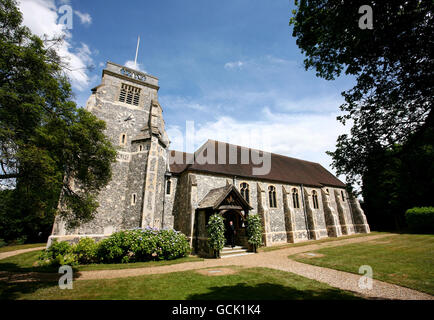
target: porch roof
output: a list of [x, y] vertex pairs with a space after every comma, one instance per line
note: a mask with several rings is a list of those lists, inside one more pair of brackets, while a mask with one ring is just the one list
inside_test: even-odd
[[230, 184], [223, 187], [217, 188], [210, 190], [206, 196], [199, 202], [198, 208], [202, 209], [211, 208], [215, 210], [219, 208], [222, 204], [229, 194], [233, 193], [236, 199], [244, 210], [249, 210], [253, 209], [249, 204], [233, 185]]

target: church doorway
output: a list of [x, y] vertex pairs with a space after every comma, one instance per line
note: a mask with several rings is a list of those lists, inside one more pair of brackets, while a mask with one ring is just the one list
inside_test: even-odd
[[245, 220], [241, 212], [233, 210], [228, 210], [221, 215], [224, 217], [226, 246], [231, 246], [232, 240], [232, 229], [230, 225], [232, 221], [234, 227], [233, 229], [235, 233], [234, 236], [233, 242], [235, 246], [243, 246], [247, 244], [245, 244], [246, 232], [246, 225]]

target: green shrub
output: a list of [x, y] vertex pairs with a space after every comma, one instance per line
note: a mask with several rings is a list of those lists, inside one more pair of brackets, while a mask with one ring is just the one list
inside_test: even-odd
[[170, 230], [160, 230], [147, 228], [143, 230], [140, 229], [116, 232], [109, 237], [97, 243], [92, 239], [88, 238], [82, 238], [77, 244], [72, 246], [65, 242], [60, 242], [54, 241], [51, 246], [40, 255], [40, 265], [69, 265], [99, 263], [121, 263], [138, 262], [154, 260], [170, 260], [183, 257], [190, 253], [190, 247], [187, 237], [178, 231]]
[[99, 262], [110, 263], [117, 263], [122, 262], [122, 258], [125, 256], [123, 246], [126, 241], [125, 241], [123, 232], [119, 232], [111, 235], [110, 237], [100, 241], [97, 250], [97, 258]]
[[157, 246], [158, 250], [159, 248], [159, 253], [158, 257], [161, 261], [162, 259], [166, 260], [172, 260], [181, 257], [185, 256], [190, 253], [191, 249], [187, 237], [181, 233], [177, 231], [171, 230], [161, 230], [159, 234]]
[[41, 266], [47, 266], [74, 265], [78, 264], [78, 259], [76, 254], [74, 253], [73, 248], [68, 242], [57, 242], [57, 240], [53, 240], [51, 246], [47, 249], [41, 252], [38, 264]]
[[209, 237], [208, 241], [208, 245], [214, 252], [216, 257], [219, 257], [220, 250], [224, 247], [226, 239], [225, 238], [225, 228], [222, 215], [217, 214], [213, 214], [209, 219], [207, 227], [207, 232]]
[[27, 240], [27, 236], [22, 236], [20, 237], [10, 241], [9, 242], [8, 244], [11, 245], [21, 245], [25, 244], [25, 243]]
[[5, 246], [8, 244], [2, 239], [0, 239], [0, 248]]
[[406, 211], [405, 216], [408, 226], [412, 231], [417, 232], [423, 232], [434, 233], [434, 207], [415, 207]]
[[257, 247], [262, 245], [262, 234], [263, 232], [262, 227], [262, 223], [260, 217], [257, 215], [249, 215], [247, 218], [247, 228], [248, 242], [253, 245], [255, 253]]
[[54, 240], [49, 248], [47, 249], [46, 250], [49, 256], [53, 258], [57, 257], [59, 255], [64, 255], [68, 253], [72, 253], [72, 246], [67, 242], [61, 241], [63, 242], [59, 242], [56, 240]]
[[100, 242], [97, 251], [97, 257], [100, 262], [111, 263], [123, 263], [154, 260], [169, 260], [183, 257], [190, 253], [190, 248], [188, 240], [186, 236], [177, 231], [171, 230], [160, 230], [149, 228], [141, 229], [122, 231], [113, 234], [108, 238]]
[[73, 246], [73, 251], [77, 257], [78, 263], [81, 264], [87, 264], [96, 263], [97, 261], [97, 252], [98, 246], [96, 242], [91, 238], [81, 238], [77, 244]]

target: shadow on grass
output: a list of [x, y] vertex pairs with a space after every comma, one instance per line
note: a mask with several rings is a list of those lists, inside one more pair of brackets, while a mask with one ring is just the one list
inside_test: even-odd
[[0, 272], [4, 272], [23, 273], [33, 272], [48, 273], [55, 273], [58, 271], [58, 267], [48, 266], [43, 266], [45, 267], [39, 266], [26, 267], [20, 266], [21, 265], [15, 263], [7, 262], [2, 263], [0, 259]]
[[186, 300], [358, 300], [362, 298], [356, 296], [351, 293], [331, 288], [327, 289], [301, 290], [276, 284], [261, 283], [263, 284], [252, 285], [238, 284], [233, 286], [215, 287], [208, 288], [210, 291], [206, 293], [189, 295]]
[[40, 289], [56, 286], [58, 285], [57, 282], [22, 282], [8, 283], [4, 281], [0, 281], [0, 300], [16, 300], [20, 298], [25, 294], [30, 294], [35, 292]]

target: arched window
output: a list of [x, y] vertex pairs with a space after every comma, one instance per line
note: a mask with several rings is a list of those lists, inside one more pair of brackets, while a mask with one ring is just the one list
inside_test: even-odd
[[136, 204], [137, 200], [137, 196], [134, 192], [131, 196], [131, 205], [135, 206], [134, 205]]
[[299, 201], [298, 190], [294, 188], [292, 190], [292, 194], [293, 204], [294, 208], [300, 208]]
[[248, 203], [250, 202], [249, 199], [249, 184], [245, 183], [241, 183], [240, 186], [240, 192], [243, 197]]
[[341, 190], [342, 201], [345, 202], [345, 194], [343, 190]]
[[269, 199], [269, 205], [271, 208], [275, 208], [277, 207], [276, 196], [276, 188], [274, 186], [270, 186], [268, 187]]
[[172, 180], [168, 179], [166, 185], [166, 194], [169, 195], [171, 194], [171, 181]]
[[143, 146], [141, 145], [139, 145], [139, 151], [141, 152], [143, 150]]
[[319, 207], [318, 200], [318, 196], [316, 191], [312, 191], [312, 195], [313, 205], [314, 209], [318, 209]]

